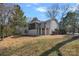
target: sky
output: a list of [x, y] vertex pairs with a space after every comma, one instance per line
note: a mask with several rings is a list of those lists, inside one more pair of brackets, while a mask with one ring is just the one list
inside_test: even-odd
[[[39, 20], [44, 21], [49, 19], [49, 17], [47, 17], [47, 9], [53, 6], [53, 8], [54, 8], [56, 4], [52, 3], [22, 3], [20, 4], [19, 4], [24, 13], [24, 15], [30, 18], [37, 17]], [[60, 4], [60, 8], [64, 9], [63, 8], [64, 5], [68, 5], [69, 4], [72, 8], [73, 6], [72, 10], [75, 10], [77, 5], [79, 4], [73, 3], [60, 3], [59, 6]], [[60, 21], [61, 16], [61, 12], [60, 15], [57, 16], [57, 20]], [[61, 11], [62, 11], [62, 10], [61, 9]]]

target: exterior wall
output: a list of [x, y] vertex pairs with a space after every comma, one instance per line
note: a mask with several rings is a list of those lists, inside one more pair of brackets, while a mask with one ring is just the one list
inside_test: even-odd
[[46, 22], [46, 35], [49, 35], [50, 33], [50, 21]]
[[40, 32], [40, 35], [44, 35], [44, 26], [45, 28], [44, 22], [41, 22], [40, 25], [40, 30], [39, 28]]
[[45, 22], [41, 22], [39, 26], [39, 24], [36, 24], [36, 28], [34, 29], [28, 30], [28, 35], [48, 35], [52, 34], [53, 31], [55, 31], [55, 29], [58, 29], [58, 25], [56, 21], [54, 20], [49, 20]]
[[30, 30], [28, 31], [28, 35], [37, 35], [37, 30], [35, 29]]
[[56, 31], [54, 30], [59, 28], [57, 22], [53, 20], [52, 20], [50, 24], [50, 34], [52, 34], [52, 31]]
[[42, 22], [40, 26], [40, 28], [44, 28], [44, 23]]

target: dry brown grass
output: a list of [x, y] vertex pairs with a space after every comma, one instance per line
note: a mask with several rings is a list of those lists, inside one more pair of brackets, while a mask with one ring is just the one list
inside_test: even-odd
[[56, 37], [58, 41], [58, 38], [63, 38], [64, 36], [65, 35], [61, 36], [63, 35], [58, 35], [54, 36], [48, 35], [49, 36], [45, 36], [33, 37], [24, 37], [12, 38], [12, 36], [6, 38], [2, 41], [0, 43], [0, 47], [6, 47], [6, 48], [14, 46], [19, 45], [26, 43], [28, 44], [30, 42], [34, 42], [38, 40], [36, 39], [56, 39]]
[[61, 51], [63, 55], [68, 56], [79, 56], [79, 40], [74, 40], [76, 41], [71, 42], [60, 48], [60, 52]]
[[[39, 55], [43, 53], [45, 51], [50, 49], [54, 46], [60, 42], [61, 42], [69, 38], [68, 36], [64, 35], [45, 35], [47, 36], [43, 36], [31, 37], [25, 37], [27, 36], [21, 37], [14, 37], [14, 38], [11, 36], [6, 38], [2, 41], [0, 41], [0, 55]], [[70, 54], [67, 53], [69, 52], [68, 49], [70, 49], [71, 51], [73, 45], [75, 50], [75, 46], [77, 51], [78, 47], [77, 45], [79, 45], [74, 43], [70, 43], [66, 45], [60, 48], [62, 54], [65, 55], [77, 55], [73, 53], [76, 51], [74, 50], [73, 52], [72, 50]], [[48, 55], [58, 55], [56, 53], [52, 53], [52, 52]], [[78, 40], [77, 42], [79, 42]]]

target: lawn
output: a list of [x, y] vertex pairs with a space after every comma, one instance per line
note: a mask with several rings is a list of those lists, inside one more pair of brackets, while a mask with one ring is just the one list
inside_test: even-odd
[[48, 56], [46, 55], [54, 56], [58, 56], [59, 54], [59, 56], [63, 55], [70, 56], [76, 55], [77, 56], [78, 55], [79, 57], [79, 42], [78, 38], [76, 38], [70, 39], [73, 37], [66, 35], [48, 35], [44, 36], [30, 37], [26, 36], [18, 37], [11, 36], [6, 38], [2, 41], [0, 41], [0, 55], [5, 56], [36, 56], [43, 55]]

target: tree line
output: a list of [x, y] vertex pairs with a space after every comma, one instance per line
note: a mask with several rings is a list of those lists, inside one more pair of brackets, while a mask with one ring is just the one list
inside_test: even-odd
[[[79, 6], [79, 5], [75, 6], [76, 9], [73, 11], [74, 7], [73, 9], [72, 6], [69, 5], [71, 4], [52, 4], [52, 7], [48, 8], [47, 13], [46, 13], [48, 17], [52, 19], [56, 19], [56, 16], [57, 18], [60, 14], [61, 16], [60, 17], [60, 21], [58, 23], [59, 27], [60, 28], [55, 30], [59, 32], [59, 34], [67, 34], [67, 32], [74, 34], [75, 33], [79, 33], [79, 8], [78, 10]], [[60, 6], [62, 5], [62, 7]], [[58, 20], [57, 19], [57, 21], [58, 21]]]
[[22, 28], [27, 26], [27, 19], [25, 15], [24, 17], [24, 13], [21, 9], [19, 5], [15, 4], [11, 6], [1, 3], [0, 6], [0, 36], [2, 41], [4, 37], [7, 36], [19, 34], [20, 33], [17, 33], [19, 27], [23, 27]]
[[[24, 12], [22, 11], [20, 6], [18, 4], [14, 4], [12, 5], [11, 3], [11, 7], [9, 3], [9, 5], [3, 4], [5, 3], [0, 3], [0, 36], [2, 41], [4, 37], [7, 36], [20, 34], [19, 28], [26, 28], [28, 24], [27, 20], [28, 20], [26, 16], [24, 16]], [[71, 32], [73, 35], [75, 32], [79, 33], [79, 10], [78, 9], [74, 11], [68, 10], [72, 7], [68, 4], [64, 5], [61, 7], [60, 8], [61, 4], [60, 5], [58, 4], [52, 4], [52, 6], [51, 7], [47, 9], [46, 16], [50, 18], [51, 19], [55, 19], [57, 22], [58, 20], [56, 20], [56, 18], [61, 14], [60, 18], [60, 22], [58, 22], [59, 27], [60, 28], [55, 30], [57, 31], [61, 34], [66, 34], [67, 32]], [[79, 5], [77, 6], [78, 8], [79, 6]]]

